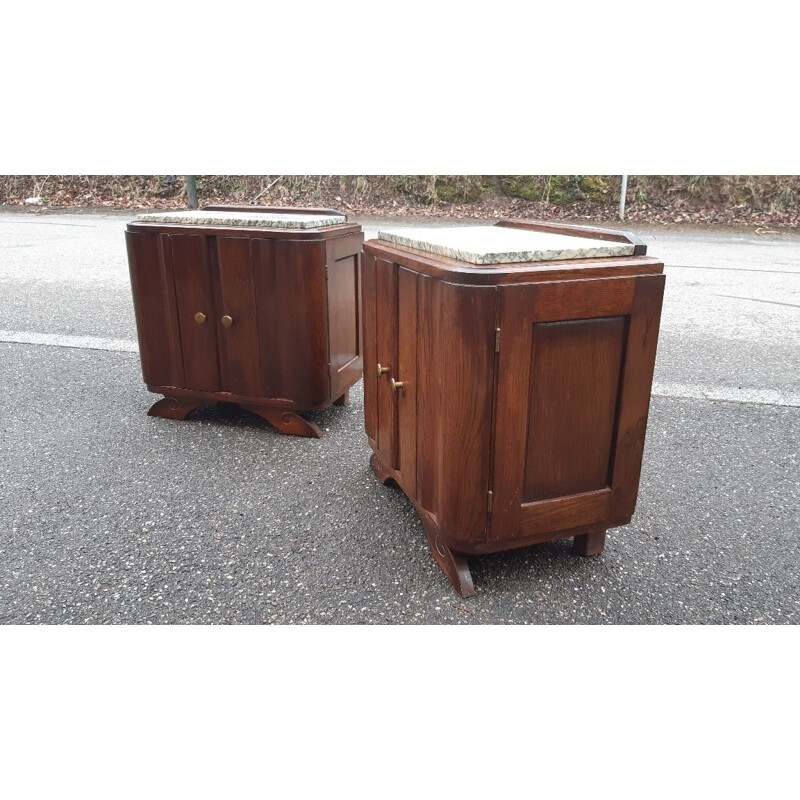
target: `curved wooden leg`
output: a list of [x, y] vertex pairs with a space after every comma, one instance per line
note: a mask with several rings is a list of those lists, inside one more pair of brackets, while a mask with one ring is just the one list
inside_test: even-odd
[[[432, 555], [437, 563], [459, 593], [464, 598], [474, 596], [475, 592], [471, 575], [464, 555], [450, 549], [440, 538], [438, 525], [434, 517], [428, 512], [415, 504], [415, 508], [421, 519]], [[379, 480], [384, 484], [391, 482], [398, 483], [394, 471], [385, 465], [374, 451], [370, 459], [370, 465]]]
[[452, 550], [445, 544], [440, 539], [438, 526], [429, 513], [422, 509], [416, 508], [422, 520], [428, 542], [432, 555], [442, 570], [462, 597], [467, 598], [476, 594], [470, 572], [464, 555]]
[[349, 389], [344, 394], [335, 400], [333, 404], [340, 406], [347, 406], [349, 403]]
[[182, 397], [179, 398], [167, 396], [157, 402], [147, 411], [148, 415], [162, 418], [178, 420], [184, 420], [190, 412], [199, 407], [211, 405], [214, 401], [202, 400], [194, 400], [190, 398]]
[[316, 424], [301, 417], [293, 412], [264, 406], [251, 406], [241, 405], [242, 408], [261, 417], [271, 424], [280, 433], [310, 438], [321, 438], [323, 434], [322, 430]]
[[589, 556], [601, 554], [604, 549], [606, 533], [605, 528], [597, 531], [592, 531], [582, 535], [575, 536], [573, 542], [573, 552], [583, 556]]
[[370, 459], [370, 466], [382, 484], [386, 485], [390, 481], [394, 481], [392, 473], [390, 469], [384, 465], [377, 455], [378, 454], [373, 453]]

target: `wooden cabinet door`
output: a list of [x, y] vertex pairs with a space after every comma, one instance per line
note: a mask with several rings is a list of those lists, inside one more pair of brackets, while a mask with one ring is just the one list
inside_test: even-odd
[[214, 279], [205, 236], [198, 235], [167, 235], [164, 240], [164, 257], [170, 264], [174, 282], [181, 351], [184, 375], [183, 388], [217, 392], [220, 388], [216, 332]]
[[[395, 395], [392, 390], [391, 379], [402, 380], [398, 372], [398, 266], [377, 257], [374, 261], [375, 287], [376, 364], [369, 366], [376, 378], [376, 443], [380, 457], [386, 465], [394, 469], [398, 469], [397, 418], [395, 403]], [[378, 364], [386, 371], [378, 375]]]
[[[218, 237], [217, 242], [217, 252], [219, 276], [219, 299], [216, 317], [213, 322], [219, 341], [221, 381], [222, 389], [233, 394], [254, 397], [260, 396], [263, 391], [262, 371], [254, 275], [254, 264], [251, 252], [253, 240], [242, 237]], [[222, 324], [225, 316], [229, 325]]]
[[397, 273], [398, 322], [397, 327], [397, 369], [392, 371], [396, 381], [402, 382], [402, 387], [393, 392], [397, 419], [397, 433], [395, 462], [401, 474], [404, 487], [416, 497], [417, 492], [416, 454], [417, 442], [417, 408], [416, 403], [418, 386], [417, 373], [417, 341], [418, 317], [417, 274], [398, 266]]
[[578, 280], [501, 287], [500, 344], [496, 402], [493, 477], [493, 506], [489, 539], [547, 539], [551, 533], [624, 519], [633, 513], [638, 486], [656, 347], [664, 279], [662, 275], [598, 280]]
[[[418, 274], [392, 263], [364, 253], [361, 271], [364, 372], [365, 429], [384, 464], [401, 472], [403, 484], [413, 496], [416, 492], [417, 407], [417, 384]], [[403, 385], [393, 391], [392, 380]]]
[[301, 408], [318, 408], [329, 397], [328, 350], [325, 317], [324, 243], [259, 237], [252, 240], [252, 252], [254, 271], [254, 294], [258, 317], [258, 338], [263, 380], [262, 396], [290, 402]]

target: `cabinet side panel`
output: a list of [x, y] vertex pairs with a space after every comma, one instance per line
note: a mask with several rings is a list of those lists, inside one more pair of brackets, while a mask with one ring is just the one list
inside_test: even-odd
[[332, 394], [338, 396], [357, 380], [361, 371], [362, 363], [359, 348], [358, 311], [359, 307], [358, 256], [355, 254], [327, 263], [327, 291], [330, 349], [330, 369]]
[[604, 488], [609, 485], [610, 465], [620, 384], [620, 372], [625, 341], [626, 317], [604, 318], [533, 325], [528, 435], [523, 503]]
[[145, 384], [162, 386], [181, 386], [179, 349], [180, 348], [172, 312], [171, 299], [174, 292], [171, 279], [161, 258], [157, 234], [125, 232], [130, 276], [140, 353], [142, 372]]
[[361, 260], [362, 310], [362, 330], [364, 361], [364, 420], [366, 435], [377, 443], [377, 366], [378, 360], [376, 354], [376, 297], [375, 274], [375, 260], [373, 256], [363, 253]]
[[[224, 362], [222, 373], [225, 377], [224, 389], [232, 393], [248, 396], [260, 396], [262, 388], [261, 362], [259, 349], [256, 299], [254, 290], [253, 261], [251, 254], [251, 240], [240, 237], [217, 237], [217, 260], [219, 271], [221, 306], [213, 323], [219, 337], [221, 358]], [[228, 329], [221, 324], [221, 317], [226, 315], [232, 317], [233, 323]]]
[[[185, 381], [185, 388], [212, 391], [219, 391], [219, 368], [215, 327], [214, 283], [205, 235], [170, 235], [167, 240], [172, 261]], [[205, 314], [206, 320], [201, 325], [194, 320], [197, 313]]]
[[311, 241], [271, 240], [266, 238], [253, 240], [255, 290], [259, 324], [259, 338], [266, 397], [288, 399], [301, 408], [311, 409], [320, 407], [330, 402], [327, 331], [326, 293], [324, 270], [325, 243]]
[[489, 476], [494, 374], [496, 304], [497, 291], [494, 287], [463, 286], [436, 281], [431, 288], [430, 320], [434, 350], [426, 350], [427, 363], [419, 366], [428, 372], [427, 391], [429, 395], [428, 413], [435, 414], [435, 433], [440, 439], [437, 446], [437, 504], [434, 510], [444, 536], [457, 550], [459, 541], [473, 542], [485, 540], [488, 516]]
[[[629, 475], [639, 467], [642, 453], [636, 449], [644, 434], [641, 412], [649, 395], [658, 318], [638, 322], [635, 297], [639, 295], [638, 282], [654, 280], [663, 287], [662, 275], [519, 284], [501, 288], [501, 343], [499, 357], [493, 485], [494, 498], [490, 540], [545, 541], [549, 534], [584, 526], [610, 526], [624, 520], [626, 513], [611, 500], [616, 496], [630, 498]], [[642, 337], [652, 345], [647, 361], [652, 367], [647, 375], [636, 365], [635, 342]], [[636, 397], [627, 416], [628, 396]]]
[[665, 275], [637, 277], [629, 330], [627, 350], [623, 369], [622, 390], [612, 478], [612, 512], [617, 516], [628, 516], [634, 513], [637, 498], [648, 417], [665, 281]]

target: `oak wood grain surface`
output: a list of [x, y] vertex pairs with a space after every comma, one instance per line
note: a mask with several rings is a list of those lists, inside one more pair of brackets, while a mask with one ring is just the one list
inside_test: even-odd
[[[397, 316], [397, 271], [390, 262], [382, 259], [377, 259], [373, 262], [376, 275], [376, 309], [380, 309], [380, 315], [376, 314], [376, 341], [375, 352], [377, 360], [376, 364], [370, 366], [377, 383], [376, 391], [377, 403], [377, 425], [376, 438], [381, 456], [390, 468], [397, 469], [397, 418], [394, 394], [390, 383], [393, 378], [398, 379], [397, 366], [398, 341]], [[384, 370], [381, 374], [377, 373], [379, 364]]]
[[[643, 245], [625, 232], [601, 231], [603, 239], [634, 242], [640, 255], [480, 268], [374, 239], [365, 243], [362, 266], [365, 369], [365, 428], [374, 454], [370, 463], [381, 480], [396, 480], [420, 514], [433, 556], [459, 592], [466, 596], [474, 592], [463, 555], [489, 553], [571, 536], [580, 555], [600, 554], [608, 528], [628, 523], [635, 507], [664, 285], [663, 262], [645, 255]], [[503, 220], [501, 224], [597, 238], [597, 229]], [[392, 393], [391, 378], [404, 385]], [[379, 376], [377, 364], [390, 369]]]
[[626, 324], [625, 317], [608, 317], [599, 319], [535, 324], [532, 342], [531, 388], [528, 418], [528, 432], [523, 503], [603, 488], [607, 485], [610, 467], [609, 461], [613, 438]]
[[[308, 231], [131, 222], [125, 231], [144, 380], [150, 390], [167, 395], [171, 402], [155, 404], [149, 413], [185, 419], [192, 397], [201, 405], [218, 401], [235, 402], [269, 420], [279, 431], [302, 436], [320, 436], [320, 430], [293, 413], [324, 408], [345, 398], [350, 387], [360, 378], [362, 366], [358, 269], [363, 236], [359, 226], [347, 223]], [[239, 211], [263, 212], [264, 207], [237, 207]], [[299, 209], [297, 213], [319, 213], [317, 209]]]

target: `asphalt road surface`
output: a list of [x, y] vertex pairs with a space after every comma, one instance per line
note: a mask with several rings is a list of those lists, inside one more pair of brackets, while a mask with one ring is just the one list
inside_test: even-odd
[[[352, 404], [309, 415], [327, 431], [320, 441], [281, 436], [259, 418], [227, 405], [200, 411], [184, 423], [146, 416], [154, 397], [141, 382], [123, 232], [132, 214], [5, 213], [0, 218], [0, 623], [793, 623], [800, 615], [800, 235], [630, 226], [667, 265], [667, 286], [638, 507], [631, 525], [610, 531], [604, 555], [588, 559], [570, 555], [570, 540], [469, 559], [478, 596], [462, 601], [430, 557], [422, 528], [410, 503], [399, 490], [381, 486], [368, 467], [361, 384], [351, 393]], [[380, 224], [443, 224], [442, 220], [358, 219], [370, 239]]]

